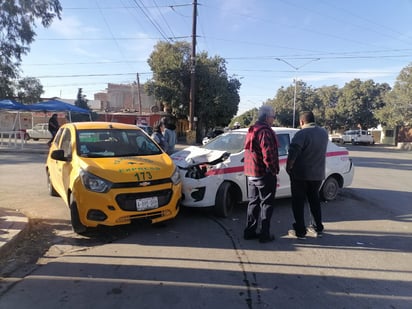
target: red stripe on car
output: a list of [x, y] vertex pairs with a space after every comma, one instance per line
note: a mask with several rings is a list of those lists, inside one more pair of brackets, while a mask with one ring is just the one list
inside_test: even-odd
[[[218, 175], [234, 173], [243, 172], [244, 170], [243, 164], [242, 166], [230, 167], [228, 168], [214, 169], [207, 171], [205, 175], [208, 176]], [[328, 152], [325, 157], [331, 157], [344, 155], [348, 155], [350, 153], [347, 151], [336, 151], [332, 152]], [[280, 159], [279, 161], [279, 165], [286, 164], [287, 159], [286, 158], [284, 159]]]

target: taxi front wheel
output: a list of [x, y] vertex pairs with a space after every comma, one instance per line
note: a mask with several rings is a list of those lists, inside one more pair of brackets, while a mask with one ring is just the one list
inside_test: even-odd
[[84, 225], [81, 222], [78, 210], [77, 204], [75, 200], [73, 195], [71, 193], [70, 200], [70, 208], [71, 222], [74, 232], [81, 235], [87, 232], [88, 230], [88, 228]]

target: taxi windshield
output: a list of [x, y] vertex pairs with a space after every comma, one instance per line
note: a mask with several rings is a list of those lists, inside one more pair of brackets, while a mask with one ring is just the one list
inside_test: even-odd
[[80, 156], [92, 158], [103, 157], [143, 156], [153, 155], [157, 155], [162, 153], [161, 149], [142, 131], [138, 130], [108, 129], [89, 129], [85, 130], [77, 130], [77, 151]]

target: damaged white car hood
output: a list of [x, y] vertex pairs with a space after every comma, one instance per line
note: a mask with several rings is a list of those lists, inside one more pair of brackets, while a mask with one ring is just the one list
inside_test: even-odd
[[216, 164], [223, 161], [228, 158], [230, 154], [226, 151], [212, 150], [206, 149], [199, 147], [195, 146], [191, 146], [172, 154], [171, 157], [174, 162], [178, 167], [183, 168], [188, 168], [192, 166], [204, 164]]

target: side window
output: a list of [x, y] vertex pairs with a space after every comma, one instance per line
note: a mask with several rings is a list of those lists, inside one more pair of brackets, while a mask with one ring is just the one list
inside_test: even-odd
[[289, 134], [277, 134], [277, 137], [279, 145], [278, 152], [279, 156], [284, 156], [288, 154], [288, 151], [290, 143], [290, 138]]
[[63, 130], [61, 127], [56, 134], [55, 139], [54, 137], [54, 142], [58, 145], [60, 144], [60, 140], [62, 135]]
[[64, 153], [66, 157], [70, 157], [72, 154], [71, 135], [70, 131], [69, 129], [65, 129], [62, 134], [61, 140], [60, 149], [64, 150]]

